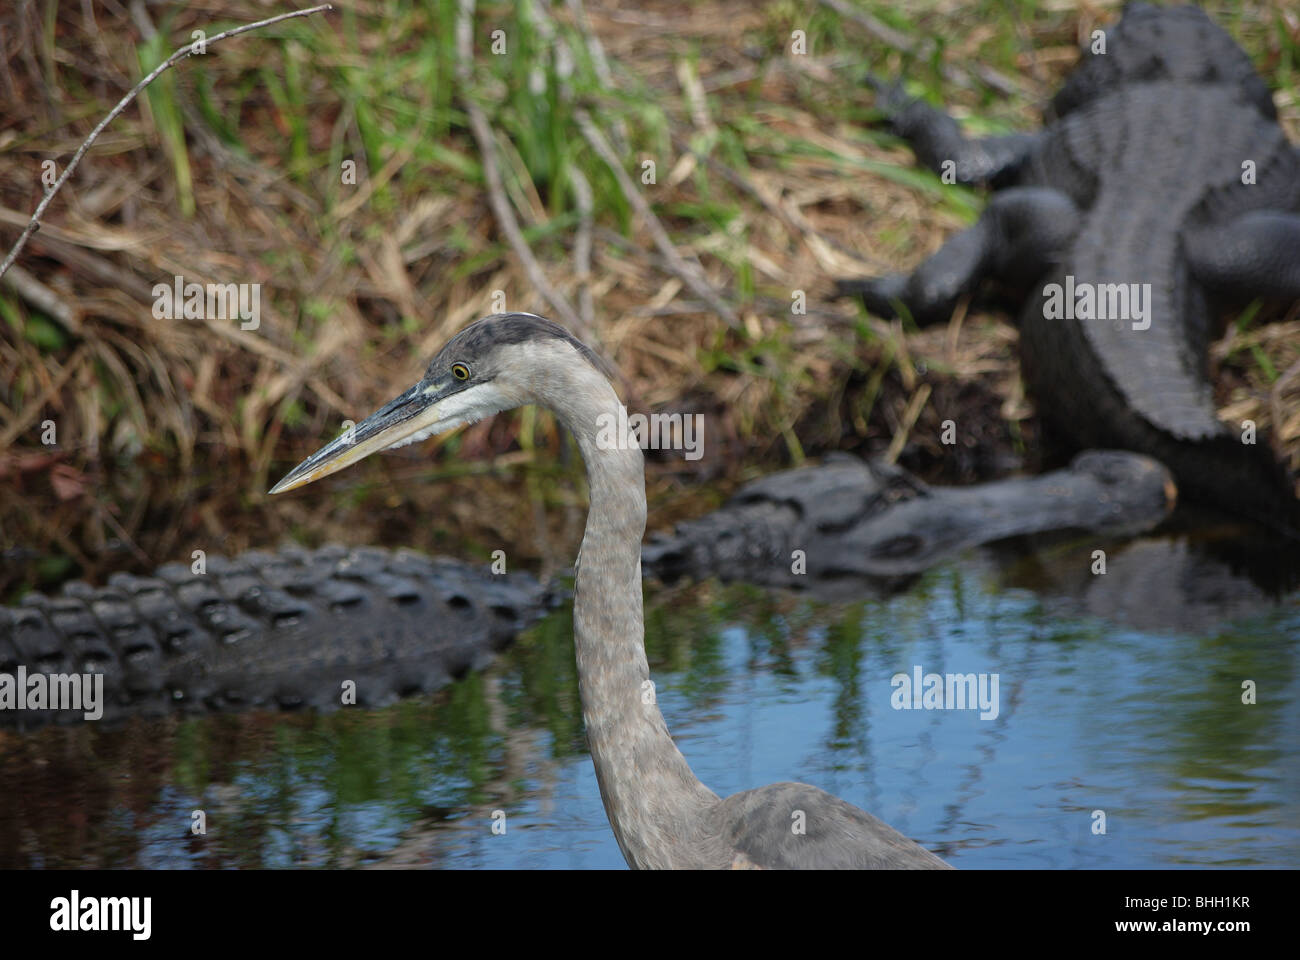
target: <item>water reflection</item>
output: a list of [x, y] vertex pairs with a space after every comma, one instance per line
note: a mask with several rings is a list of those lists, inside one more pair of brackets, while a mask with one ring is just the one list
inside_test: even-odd
[[[1098, 619], [1069, 589], [1055, 598], [1003, 581], [970, 559], [928, 573], [909, 593], [881, 602], [833, 605], [748, 588], [705, 585], [650, 597], [646, 642], [665, 717], [701, 780], [721, 794], [788, 778], [814, 783], [877, 815], [961, 867], [1134, 867], [1196, 864], [1290, 866], [1300, 861], [1300, 699], [1294, 638], [1300, 634], [1300, 601], [1249, 607], [1250, 616], [1198, 629], [1159, 630]], [[622, 867], [585, 751], [567, 610], [544, 620], [493, 668], [430, 697], [376, 710], [319, 715], [247, 714], [134, 722], [114, 731], [88, 725], [21, 735], [0, 732], [0, 867]], [[998, 673], [1000, 715], [988, 721], [969, 711], [894, 710], [889, 677], [918, 665], [931, 672]], [[1258, 684], [1258, 704], [1241, 705], [1242, 680]], [[195, 809], [207, 814], [207, 836], [189, 833]], [[1093, 835], [1094, 811], [1105, 812], [1106, 834]], [[496, 810], [505, 812], [505, 834], [491, 831]]]

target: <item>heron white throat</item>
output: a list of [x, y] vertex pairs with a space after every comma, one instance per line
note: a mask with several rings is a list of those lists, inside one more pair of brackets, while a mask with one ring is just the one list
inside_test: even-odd
[[[601, 795], [612, 829], [628, 864], [637, 868], [946, 868], [945, 862], [869, 814], [811, 785], [781, 782], [721, 799], [697, 779], [670, 736], [652, 690], [644, 645], [640, 547], [646, 520], [643, 455], [639, 445], [600, 443], [598, 425], [623, 408], [599, 357], [556, 323], [528, 314], [507, 314], [485, 318], [460, 331], [433, 359], [419, 382], [294, 468], [270, 492], [285, 492], [327, 476], [378, 451], [404, 445], [517, 406], [534, 403], [551, 409], [576, 439], [586, 464], [590, 503], [574, 585], [574, 638], [583, 716]], [[793, 815], [800, 817], [801, 832], [791, 830]]]

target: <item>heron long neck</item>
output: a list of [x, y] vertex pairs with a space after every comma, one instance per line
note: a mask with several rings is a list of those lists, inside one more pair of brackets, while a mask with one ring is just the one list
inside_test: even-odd
[[578, 440], [586, 465], [590, 491], [590, 507], [576, 572], [574, 611], [576, 655], [585, 726], [604, 805], [618, 842], [631, 867], [685, 866], [681, 845], [691, 826], [700, 822], [703, 808], [719, 799], [696, 778], [670, 736], [656, 700], [645, 653], [640, 555], [646, 515], [643, 455], [635, 443], [611, 443], [622, 423], [618, 397], [604, 377], [591, 368], [545, 399]]

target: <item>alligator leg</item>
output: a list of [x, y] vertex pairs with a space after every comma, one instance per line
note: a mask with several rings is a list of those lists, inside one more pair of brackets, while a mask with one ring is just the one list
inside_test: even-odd
[[1016, 172], [1040, 140], [1040, 134], [1021, 133], [985, 138], [967, 138], [954, 118], [924, 101], [906, 96], [900, 84], [880, 86], [877, 105], [885, 114], [890, 130], [909, 143], [920, 163], [937, 174], [950, 176], [949, 182], [971, 185], [1000, 183]]
[[1043, 187], [1013, 187], [996, 193], [975, 225], [953, 237], [910, 274], [891, 274], [882, 277], [837, 281], [837, 296], [858, 295], [872, 312], [885, 317], [895, 316], [900, 302], [919, 325], [941, 322], [949, 318], [960, 297], [973, 291], [982, 279], [991, 278], [1019, 286], [1027, 285], [1060, 258], [1072, 242], [1079, 224], [1079, 212], [1073, 201], [1061, 191]]
[[1210, 290], [1242, 300], [1258, 297], [1287, 301], [1300, 299], [1300, 215], [1272, 210], [1256, 210], [1242, 215], [1224, 226], [1190, 232], [1185, 241], [1185, 252], [1195, 278]]

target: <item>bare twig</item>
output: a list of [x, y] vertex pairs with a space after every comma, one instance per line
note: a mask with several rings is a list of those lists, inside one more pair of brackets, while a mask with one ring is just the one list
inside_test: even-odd
[[31, 274], [20, 267], [13, 266], [5, 281], [14, 288], [24, 300], [36, 307], [54, 320], [66, 331], [75, 335], [80, 334], [80, 320], [75, 309], [53, 290], [39, 281]]
[[291, 12], [228, 30], [206, 39], [189, 44], [176, 51], [132, 88], [92, 131], [76, 152], [63, 172], [39, 203], [29, 222], [0, 267], [0, 278], [8, 271], [30, 238], [39, 228], [41, 218], [55, 195], [67, 180], [82, 158], [105, 128], [156, 78], [176, 63], [194, 54], [197, 45], [206, 46], [233, 36], [289, 19], [305, 16], [332, 9], [332, 4], [326, 3], [310, 8]]
[[931, 394], [932, 388], [930, 384], [926, 383], [921, 385], [912, 395], [898, 428], [891, 439], [890, 445], [883, 457], [884, 462], [891, 464], [896, 463], [906, 444], [909, 435]]
[[613, 172], [626, 198], [645, 222], [653, 240], [670, 269], [734, 329], [740, 325], [736, 314], [711, 285], [699, 266], [684, 259], [674, 246], [666, 231], [641, 192], [636, 188], [613, 149], [585, 109], [580, 109], [575, 115], [584, 136]]
[[486, 115], [468, 92], [472, 83], [472, 24], [475, 5], [474, 0], [459, 0], [456, 40], [458, 58], [457, 75], [462, 88], [461, 99], [467, 113], [471, 130], [479, 148], [489, 201], [496, 219], [512, 248], [524, 267], [530, 281], [571, 329], [580, 328], [581, 321], [566, 297], [551, 285], [524, 237], [504, 189], [496, 156], [496, 142]]
[[[567, 0], [575, 27], [583, 34], [594, 71], [605, 88], [612, 92], [615, 88], [615, 82], [602, 43], [591, 25], [582, 0]], [[625, 155], [628, 151], [628, 138], [626, 126], [621, 116], [615, 115], [611, 122], [611, 135], [617, 148]]]
[[576, 263], [575, 271], [578, 284], [578, 307], [582, 322], [584, 339], [594, 335], [594, 311], [591, 290], [591, 267], [593, 243], [593, 216], [594, 200], [591, 186], [584, 174], [575, 166], [568, 171], [580, 217], [576, 238], [574, 254]]
[[[584, 136], [611, 169], [627, 199], [646, 222], [656, 245], [661, 252], [670, 270], [700, 296], [734, 329], [739, 322], [734, 312], [715, 292], [699, 267], [681, 257], [647, 202], [632, 182], [618, 161], [618, 155], [585, 109], [578, 109], [575, 114]], [[550, 17], [549, 5], [543, 1], [537, 8], [533, 8], [532, 19], [544, 36], [551, 38], [566, 61], [572, 64], [573, 58], [566, 42], [558, 34]], [[597, 62], [597, 73], [604, 80], [609, 77], [608, 64], [603, 62], [603, 50]], [[582, 184], [575, 183], [575, 194], [581, 211], [583, 186], [587, 187], [587, 196], [590, 201], [589, 184], [583, 179]], [[571, 4], [571, 8], [580, 25], [586, 21], [580, 1]], [[595, 49], [600, 49], [593, 33], [587, 31], [588, 40], [596, 43]], [[583, 242], [580, 226], [579, 245]], [[585, 228], [590, 231], [589, 217]]]

